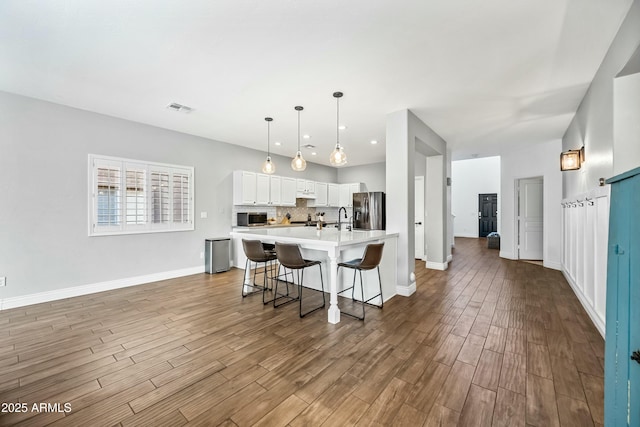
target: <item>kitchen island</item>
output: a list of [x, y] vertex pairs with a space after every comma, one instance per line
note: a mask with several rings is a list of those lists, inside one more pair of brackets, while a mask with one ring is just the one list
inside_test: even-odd
[[[372, 243], [384, 242], [385, 246], [380, 266], [383, 298], [387, 300], [396, 294], [396, 269], [397, 243], [398, 233], [392, 233], [382, 230], [358, 230], [350, 231], [327, 228], [320, 230], [310, 227], [290, 227], [286, 228], [234, 229], [230, 234], [233, 241], [233, 262], [236, 267], [243, 268], [246, 260], [242, 247], [241, 239], [249, 239], [260, 240], [265, 243], [295, 243], [300, 245], [303, 257], [322, 261], [324, 273], [329, 278], [330, 306], [328, 312], [328, 321], [333, 324], [340, 322], [340, 313], [337, 296], [338, 292], [351, 286], [353, 270], [341, 269], [343, 273], [339, 279], [337, 268], [339, 262], [356, 258], [361, 258], [367, 244]], [[373, 269], [371, 277], [364, 272], [363, 279], [365, 283], [367, 294], [377, 293], [378, 282]], [[305, 286], [308, 285], [319, 290], [319, 277], [311, 272], [305, 274]], [[349, 297], [350, 291], [342, 296]]]

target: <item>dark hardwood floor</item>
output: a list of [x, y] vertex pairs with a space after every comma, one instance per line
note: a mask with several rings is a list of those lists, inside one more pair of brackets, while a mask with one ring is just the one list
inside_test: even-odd
[[[262, 305], [259, 295], [240, 298], [241, 269], [215, 275], [203, 274], [0, 312], [0, 403], [27, 403], [27, 412], [0, 413], [0, 425], [123, 426], [141, 425], [306, 426], [384, 425], [403, 426], [471, 425], [486, 426], [587, 426], [603, 424], [603, 341], [560, 272], [527, 263], [499, 259], [497, 251], [486, 249], [486, 239], [457, 239], [454, 260], [446, 272], [423, 269], [423, 262], [416, 262], [417, 293], [409, 298], [397, 296], [385, 303], [383, 310], [368, 308], [365, 323], [344, 316], [338, 325], [327, 324], [326, 308], [299, 320], [296, 303], [275, 309]], [[33, 412], [33, 403], [70, 404], [70, 411], [47, 411]]]

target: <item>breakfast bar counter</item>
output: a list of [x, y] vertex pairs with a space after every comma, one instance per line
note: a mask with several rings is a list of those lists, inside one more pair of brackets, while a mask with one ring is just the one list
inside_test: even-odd
[[[396, 292], [396, 269], [397, 243], [398, 233], [392, 233], [382, 230], [359, 230], [349, 231], [332, 228], [324, 228], [320, 230], [310, 227], [281, 227], [283, 228], [235, 229], [230, 233], [233, 243], [233, 260], [236, 267], [242, 268], [246, 259], [242, 248], [241, 239], [249, 239], [260, 240], [265, 243], [273, 243], [278, 242], [299, 244], [304, 258], [322, 260], [324, 272], [328, 272], [330, 297], [330, 306], [328, 312], [328, 322], [337, 324], [340, 320], [340, 313], [337, 296], [338, 292], [350, 286], [352, 277], [343, 277], [339, 280], [337, 266], [340, 261], [361, 258], [368, 243], [386, 242], [380, 266], [380, 270], [384, 300], [391, 298]], [[365, 279], [367, 283], [377, 288], [377, 280]], [[310, 282], [320, 283], [316, 281], [312, 277]]]

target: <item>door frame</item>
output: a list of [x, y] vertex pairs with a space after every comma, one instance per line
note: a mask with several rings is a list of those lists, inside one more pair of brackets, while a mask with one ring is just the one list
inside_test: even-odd
[[[520, 189], [521, 181], [532, 179], [539, 179], [542, 181], [543, 189], [543, 207], [544, 205], [544, 176], [540, 175], [538, 176], [522, 177], [514, 180], [514, 238], [514, 259], [520, 260], [520, 224], [519, 213], [520, 205]], [[542, 238], [542, 261], [544, 265], [545, 247], [545, 236], [543, 231]], [[543, 228], [544, 226], [544, 214], [543, 212]]]
[[[426, 183], [425, 176], [420, 175], [414, 177], [414, 200], [416, 191], [417, 193], [418, 187], [417, 182], [420, 181], [422, 182], [422, 199], [423, 203], [422, 212], [423, 213], [422, 218], [415, 217], [415, 207], [414, 210], [414, 240], [415, 238], [415, 226], [417, 222], [422, 222], [423, 231], [422, 242], [422, 256], [418, 257], [419, 254], [415, 252], [415, 247], [414, 250], [414, 259], [420, 259], [426, 261], [427, 256], [426, 243], [426, 216], [425, 203], [424, 203], [426, 199], [425, 195], [425, 191]], [[415, 246], [415, 239], [414, 241], [414, 248]], [[415, 199], [414, 202], [415, 205]]]

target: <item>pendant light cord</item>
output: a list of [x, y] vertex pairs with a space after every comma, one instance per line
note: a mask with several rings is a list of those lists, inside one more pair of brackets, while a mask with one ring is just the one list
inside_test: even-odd
[[337, 141], [337, 146], [340, 147], [339, 140], [339, 99], [341, 98], [337, 97], [336, 96], [337, 106], [337, 119], [336, 123]]
[[300, 152], [300, 111], [299, 109], [297, 110], [298, 116], [298, 148], [298, 152]]
[[270, 157], [270, 121], [267, 121], [268, 125], [268, 157]]

